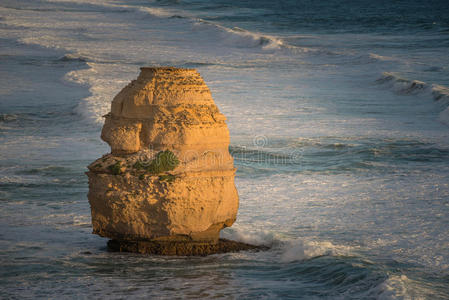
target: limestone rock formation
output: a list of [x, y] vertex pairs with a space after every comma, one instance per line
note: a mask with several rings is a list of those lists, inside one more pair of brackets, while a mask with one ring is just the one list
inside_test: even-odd
[[[220, 230], [233, 224], [236, 219], [238, 204], [238, 196], [234, 183], [235, 168], [229, 150], [229, 133], [224, 117], [214, 103], [210, 92], [197, 70], [166, 67], [154, 68], [142, 68], [139, 77], [126, 86], [112, 101], [111, 112], [107, 114], [101, 136], [111, 147], [111, 152], [88, 166], [89, 190], [88, 197], [91, 207], [93, 232], [101, 236], [110, 238], [119, 243], [136, 245], [143, 242], [152, 244], [179, 243], [196, 243], [218, 244]], [[145, 251], [138, 248], [135, 252]]]

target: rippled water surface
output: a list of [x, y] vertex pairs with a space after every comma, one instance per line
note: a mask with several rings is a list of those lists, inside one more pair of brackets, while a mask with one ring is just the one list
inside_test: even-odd
[[[326, 1], [191, 1], [7, 0], [0, 2], [0, 290], [3, 298], [178, 298], [411, 299], [449, 299], [449, 55], [449, 6], [446, 0], [411, 3], [407, 1]], [[237, 223], [221, 232], [223, 237], [272, 246], [268, 252], [246, 252], [190, 258], [177, 258], [111, 253], [106, 250], [106, 240], [91, 234], [90, 210], [87, 199], [86, 165], [110, 149], [99, 139], [104, 114], [109, 111], [111, 98], [139, 73], [139, 66], [166, 65], [199, 69], [221, 111], [227, 116], [231, 137], [230, 151], [237, 167], [236, 184], [241, 198]]]

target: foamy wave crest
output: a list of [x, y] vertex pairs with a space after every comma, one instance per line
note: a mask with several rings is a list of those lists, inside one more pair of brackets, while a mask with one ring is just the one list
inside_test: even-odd
[[20, 175], [4, 174], [0, 174], [0, 185], [6, 184], [9, 185], [32, 185], [49, 184], [58, 183], [59, 181], [58, 179], [54, 178], [45, 178], [41, 176], [35, 175]]
[[87, 120], [97, 124], [102, 124], [104, 120], [103, 120], [102, 116], [108, 113], [111, 101], [120, 89], [130, 81], [126, 79], [117, 80], [118, 76], [115, 76], [115, 73], [122, 71], [118, 66], [108, 64], [86, 63], [91, 68], [87, 69], [71, 71], [65, 75], [65, 80], [79, 84], [88, 86], [91, 94], [89, 97], [82, 99], [75, 109], [75, 112]]
[[[128, 5], [115, 3], [114, 1], [94, 0], [77, 0], [76, 3], [78, 4], [82, 4], [90, 6], [99, 7], [104, 7], [117, 12], [134, 12], [143, 13], [146, 15], [150, 14], [151, 16], [166, 18], [180, 15], [178, 11], [157, 7], [149, 7]], [[73, 0], [46, 0], [47, 2], [66, 3], [73, 3]]]
[[[264, 49], [279, 49], [284, 46], [284, 42], [280, 39], [271, 36], [254, 33], [237, 27], [231, 28], [233, 29], [222, 27], [225, 39], [230, 42], [234, 45], [248, 47], [260, 47]], [[222, 26], [216, 25], [220, 27]]]
[[280, 49], [282, 47], [289, 47], [282, 40], [276, 37], [270, 36], [248, 31], [240, 28], [239, 27], [229, 28], [207, 21], [199, 19], [198, 21], [194, 23], [194, 28], [198, 30], [207, 30], [214, 31], [218, 36], [219, 40], [229, 46], [241, 48], [255, 48], [259, 47], [266, 50]]
[[286, 263], [297, 261], [307, 260], [315, 257], [324, 256], [338, 256], [342, 255], [349, 256], [353, 251], [355, 247], [340, 245], [336, 245], [329, 241], [299, 240], [288, 240], [288, 237], [283, 236], [278, 233], [271, 232], [266, 230], [255, 230], [250, 227], [235, 225], [231, 228], [227, 228], [221, 231], [220, 236], [223, 238], [256, 245], [265, 245], [280, 251], [280, 258], [281, 262]]
[[379, 287], [380, 292], [378, 299], [386, 299], [384, 300], [391, 299], [408, 299], [407, 290], [407, 282], [408, 278], [404, 275], [399, 276], [394, 276], [390, 277], [383, 283]]
[[[89, 87], [90, 96], [81, 100], [79, 104], [75, 107], [75, 112], [81, 116], [86, 120], [96, 124], [102, 124], [103, 120], [102, 116], [106, 114], [109, 110], [110, 102], [114, 95], [112, 91], [118, 92], [119, 88], [116, 84], [117, 80], [113, 80], [103, 77], [112, 72], [105, 71], [101, 66], [114, 66], [114, 64], [103, 61], [106, 64], [101, 64], [95, 59], [84, 54], [75, 52], [66, 54], [58, 60], [66, 62], [81, 62], [86, 64], [90, 68], [71, 71], [64, 76], [64, 80]], [[62, 48], [56, 41], [56, 37], [45, 36], [40, 38], [30, 37], [32, 38], [21, 38], [19, 41], [26, 44], [36, 44], [44, 47], [58, 49]], [[119, 82], [123, 84], [120, 80]]]
[[315, 241], [298, 240], [287, 243], [283, 248], [284, 252], [282, 253], [281, 260], [283, 262], [289, 262], [305, 260], [321, 256], [329, 256], [350, 255], [352, 248], [348, 246], [336, 245], [328, 241]]
[[175, 16], [179, 16], [179, 13], [177, 12], [173, 12], [173, 11], [161, 8], [153, 7], [140, 7], [136, 8], [141, 12], [150, 14], [157, 17], [168, 18], [174, 17]]
[[[208, 21], [197, 18], [185, 11], [182, 11], [157, 7], [137, 6], [103, 2], [95, 0], [84, 0], [83, 3], [95, 6], [102, 6], [115, 11], [124, 12], [133, 12], [138, 14], [160, 18], [170, 18], [183, 19], [182, 23], [186, 21], [196, 29], [211, 30], [215, 31], [213, 35], [219, 39], [219, 42], [223, 42], [228, 46], [243, 48], [261, 48], [265, 50], [288, 49], [297, 52], [307, 52], [312, 51], [312, 49], [294, 46], [288, 44], [280, 38], [259, 33], [252, 32], [238, 27], [230, 28]], [[68, 0], [47, 0], [54, 2], [64, 2]]]
[[90, 216], [86, 215], [80, 215], [73, 213], [57, 213], [53, 214], [42, 216], [42, 223], [60, 228], [69, 227], [76, 226], [74, 227], [91, 228], [91, 221]]
[[368, 54], [370, 58], [377, 60], [384, 61], [388, 61], [395, 60], [394, 58], [386, 56], [379, 55], [374, 53], [370, 53]]
[[449, 88], [440, 85], [434, 84], [429, 84], [421, 81], [415, 80], [410, 80], [399, 76], [394, 73], [388, 72], [384, 72], [380, 78], [375, 81], [379, 84], [385, 85], [398, 94], [407, 95], [412, 95], [423, 94], [424, 96], [428, 95], [441, 106], [442, 111], [439, 116], [439, 120], [444, 124], [449, 125]]
[[432, 289], [416, 281], [409, 278], [403, 274], [394, 275], [389, 275], [387, 279], [380, 285], [376, 287], [374, 292], [373, 290], [371, 294], [376, 294], [378, 299], [382, 300], [393, 299], [415, 299], [419, 300], [424, 299], [430, 299], [429, 296], [434, 294]]
[[449, 105], [449, 88], [439, 85], [433, 84], [432, 87], [432, 94], [435, 100], [444, 102], [445, 104]]
[[384, 72], [380, 78], [376, 82], [380, 84], [384, 84], [389, 86], [393, 90], [397, 93], [402, 94], [416, 94], [425, 91], [429, 89], [429, 85], [424, 82], [416, 80], [410, 80], [402, 78], [397, 75], [393, 73], [388, 72]]
[[89, 61], [89, 59], [86, 55], [75, 53], [67, 53], [59, 59], [60, 61], [69, 62], [85, 62]]
[[220, 232], [220, 237], [224, 238], [250, 244], [257, 245], [263, 245], [270, 246], [279, 241], [275, 237], [274, 233], [267, 231], [263, 230], [254, 232], [248, 228], [244, 228], [236, 225], [231, 228], [227, 228]]
[[241, 47], [246, 48], [246, 47], [251, 48], [260, 47], [264, 49], [279, 49], [282, 47], [288, 48], [289, 46], [284, 43], [281, 39], [272, 36], [251, 32], [238, 27], [230, 28], [208, 21], [196, 18], [184, 11], [177, 11], [156, 7], [145, 7], [141, 6], [135, 7], [124, 5], [115, 5], [113, 6], [129, 9], [135, 9], [137, 12], [149, 14], [155, 17], [166, 18], [175, 18], [188, 19], [192, 22], [194, 27], [208, 29], [217, 30], [220, 36], [220, 40], [231, 46]]
[[394, 73], [388, 72], [384, 72], [380, 78], [376, 82], [380, 84], [384, 84], [392, 88], [396, 92], [402, 94], [415, 94], [423, 92], [430, 92], [434, 100], [443, 102], [449, 105], [449, 88], [440, 85], [434, 84], [429, 84], [421, 81], [415, 80], [410, 80], [399, 76]]

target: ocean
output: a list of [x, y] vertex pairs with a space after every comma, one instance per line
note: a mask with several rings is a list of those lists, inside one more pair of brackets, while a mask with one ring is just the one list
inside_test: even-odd
[[[0, 13], [0, 299], [48, 298], [53, 299], [150, 299], [205, 298], [232, 299], [449, 299], [449, 1], [399, 1], [221, 0], [1, 0]], [[270, 251], [232, 253], [200, 257], [166, 257], [107, 252], [105, 239], [91, 233], [90, 207], [87, 198], [86, 165], [110, 150], [99, 138], [104, 116], [109, 110], [112, 97], [137, 76], [141, 66], [170, 66], [196, 68], [205, 80], [231, 131], [231, 151], [237, 168], [236, 183], [240, 198], [239, 217], [233, 226], [222, 231], [222, 237], [271, 247]]]

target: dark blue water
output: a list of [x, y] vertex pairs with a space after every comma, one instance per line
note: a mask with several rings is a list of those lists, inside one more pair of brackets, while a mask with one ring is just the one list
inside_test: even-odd
[[[256, 30], [273, 32], [302, 33], [380, 33], [395, 34], [407, 32], [448, 33], [449, 23], [447, 15], [449, 11], [449, 4], [445, 1], [367, 1], [363, 0], [342, 2], [338, 1], [284, 1], [154, 1], [157, 6], [170, 8], [174, 7], [197, 14], [204, 20], [221, 22], [230, 25], [242, 27], [249, 30]], [[131, 3], [145, 5], [145, 2], [133, 1]]]

